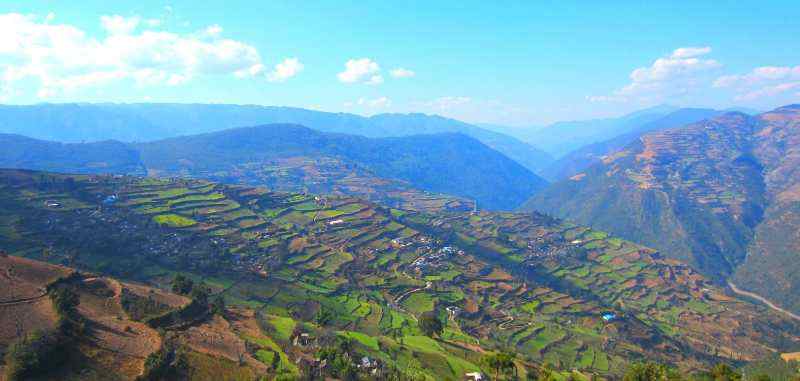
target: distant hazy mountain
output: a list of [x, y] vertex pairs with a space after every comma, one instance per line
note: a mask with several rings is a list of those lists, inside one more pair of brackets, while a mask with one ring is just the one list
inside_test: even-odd
[[123, 173], [144, 175], [145, 171], [140, 159], [138, 151], [134, 147], [115, 141], [105, 141], [89, 143], [61, 143], [38, 140], [18, 135], [6, 134], [0, 134], [0, 168], [20, 168], [81, 174], [100, 173]]
[[354, 135], [324, 133], [296, 125], [279, 124], [235, 129], [207, 134], [169, 139], [136, 145], [141, 151], [143, 160], [148, 169], [162, 174], [184, 174], [221, 180], [233, 176], [245, 164], [256, 165], [280, 158], [306, 157], [313, 158], [336, 158], [361, 168], [365, 168], [381, 177], [404, 180], [419, 189], [477, 199], [483, 207], [495, 209], [513, 209], [546, 184], [543, 180], [519, 164], [469, 136], [459, 133], [424, 135], [390, 138], [370, 138]]
[[20, 134], [34, 138], [67, 142], [97, 141], [110, 139], [128, 142], [139, 142], [218, 131], [238, 127], [282, 123], [300, 124], [319, 131], [352, 134], [370, 137], [394, 137], [451, 132], [460, 132], [473, 137], [513, 159], [532, 171], [539, 171], [551, 163], [552, 157], [528, 144], [509, 136], [487, 130], [452, 119], [422, 114], [385, 114], [367, 117], [344, 113], [331, 113], [295, 108], [245, 105], [201, 104], [42, 104], [29, 106], [0, 106], [0, 132]]
[[[280, 185], [277, 189], [300, 190], [307, 186], [311, 189], [342, 189], [346, 193], [366, 196], [385, 188], [385, 179], [402, 181], [419, 190], [449, 194], [476, 200], [481, 208], [510, 210], [517, 207], [533, 194], [545, 186], [546, 182], [518, 163], [469, 136], [459, 133], [449, 133], [388, 138], [367, 138], [362, 136], [321, 132], [297, 125], [276, 124], [166, 139], [147, 143], [122, 143], [114, 141], [87, 143], [56, 143], [28, 138], [17, 135], [0, 135], [0, 167], [33, 169], [74, 173], [113, 173], [203, 177], [225, 182], [270, 186]], [[316, 188], [308, 183], [321, 181], [332, 184]]]
[[607, 140], [631, 132], [639, 126], [658, 119], [678, 109], [672, 106], [663, 105], [637, 111], [617, 118], [610, 118], [576, 121], [568, 121], [558, 122], [542, 127], [503, 127], [484, 125], [485, 128], [489, 128], [513, 136], [538, 148], [550, 154], [556, 158], [560, 158], [568, 153], [586, 145]]
[[682, 108], [655, 120], [633, 127], [631, 131], [604, 141], [587, 145], [569, 153], [561, 158], [555, 161], [545, 169], [539, 172], [542, 176], [551, 181], [555, 181], [572, 177], [592, 165], [601, 161], [603, 157], [615, 151], [620, 150], [646, 133], [681, 126], [720, 115], [724, 112], [710, 109]]
[[796, 312], [800, 311], [800, 140], [800, 104], [781, 108], [754, 117], [740, 113], [730, 113], [683, 127], [649, 133], [580, 174], [554, 184], [527, 203], [526, 208], [540, 210], [610, 231], [629, 239], [651, 245], [670, 257], [689, 262], [702, 271], [720, 281], [733, 277], [739, 287], [759, 293]]

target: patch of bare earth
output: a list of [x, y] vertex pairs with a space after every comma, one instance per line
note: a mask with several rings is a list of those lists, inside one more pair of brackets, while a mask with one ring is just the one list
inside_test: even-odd
[[46, 293], [46, 286], [60, 277], [69, 274], [71, 270], [63, 267], [13, 256], [0, 256], [0, 356], [5, 352], [5, 348], [16, 339], [37, 330], [47, 331], [56, 328], [57, 316], [50, 300]]
[[[217, 357], [221, 357], [240, 364], [246, 364], [262, 374], [267, 372], [267, 367], [248, 353], [244, 340], [237, 335], [233, 325], [225, 318], [215, 314], [212, 319], [200, 325], [192, 327], [183, 332], [180, 337], [182, 343], [195, 351]], [[251, 333], [251, 324], [241, 324], [241, 316], [235, 312], [230, 314], [232, 320], [236, 323], [235, 327], [247, 329]]]
[[90, 278], [84, 280], [78, 289], [80, 301], [77, 311], [89, 321], [90, 332], [81, 343], [80, 349], [89, 360], [92, 368], [113, 372], [121, 379], [134, 379], [143, 372], [146, 357], [160, 348], [161, 344], [161, 338], [157, 332], [143, 323], [128, 319], [120, 303], [120, 295], [122, 286], [119, 282], [105, 278]]

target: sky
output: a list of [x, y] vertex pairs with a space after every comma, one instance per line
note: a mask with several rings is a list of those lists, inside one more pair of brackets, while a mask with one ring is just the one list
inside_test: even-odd
[[76, 102], [159, 102], [251, 104], [298, 107], [368, 115], [387, 112], [420, 112], [443, 115], [475, 123], [530, 126], [560, 121], [614, 116], [660, 104], [713, 108], [745, 107], [764, 110], [800, 101], [800, 5], [797, 1], [503, 1], [248, 1], [202, 2], [192, 1], [4, 1], [0, 1], [0, 104], [22, 104]]

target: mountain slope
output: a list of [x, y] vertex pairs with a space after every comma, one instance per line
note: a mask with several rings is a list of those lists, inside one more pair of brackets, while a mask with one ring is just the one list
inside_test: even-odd
[[270, 107], [249, 105], [193, 104], [41, 104], [29, 106], [0, 106], [0, 132], [14, 133], [41, 139], [69, 142], [91, 141], [113, 139], [127, 142], [136, 141], [149, 141], [179, 136], [212, 132], [238, 127], [281, 123], [300, 124], [319, 131], [353, 134], [371, 137], [394, 137], [451, 132], [460, 132], [475, 138], [515, 160], [533, 172], [542, 169], [553, 160], [549, 155], [513, 137], [490, 131], [462, 122], [437, 116], [418, 114], [384, 114], [368, 117], [344, 113], [332, 113], [286, 107]]
[[797, 191], [800, 187], [800, 174], [797, 170], [800, 129], [800, 106], [787, 106], [755, 117], [739, 113], [731, 113], [684, 127], [647, 134], [624, 149], [608, 156], [602, 162], [567, 180], [560, 181], [530, 200], [525, 208], [540, 210], [600, 228], [657, 248], [666, 255], [692, 263], [698, 269], [720, 281], [733, 276], [739, 287], [774, 297], [776, 303], [795, 312], [800, 310], [797, 251], [798, 243]]
[[[600, 232], [538, 214], [480, 212], [427, 214], [380, 207], [352, 197], [328, 197], [270, 192], [262, 188], [227, 186], [199, 180], [57, 175], [38, 172], [2, 170], [0, 176], [0, 247], [11, 255], [34, 257], [166, 288], [176, 272], [207, 288], [209, 295], [223, 297], [229, 307], [212, 321], [203, 313], [180, 317], [154, 319], [166, 337], [191, 335], [184, 343], [190, 348], [201, 348], [209, 357], [251, 363], [251, 356], [265, 365], [258, 374], [296, 376], [336, 371], [314, 367], [313, 359], [347, 351], [344, 360], [366, 356], [403, 375], [451, 380], [461, 379], [466, 372], [483, 370], [486, 357], [494, 351], [508, 351], [522, 377], [546, 364], [566, 372], [573, 370], [618, 378], [629, 362], [652, 359], [676, 364], [684, 371], [707, 368], [717, 362], [741, 363], [778, 351], [793, 350], [800, 325], [763, 308], [730, 296], [682, 263], [662, 259], [655, 251]], [[417, 321], [433, 313], [446, 327], [434, 340], [425, 335]], [[203, 333], [214, 333], [215, 340], [202, 340]], [[257, 314], [234, 312], [243, 309], [257, 310]], [[104, 202], [110, 194], [117, 196], [114, 202]]]
[[544, 181], [520, 165], [466, 135], [453, 134], [424, 135], [395, 138], [372, 139], [351, 135], [322, 133], [296, 125], [269, 125], [259, 127], [241, 128], [201, 135], [169, 139], [155, 142], [138, 144], [144, 162], [149, 170], [163, 175], [180, 174], [212, 178], [222, 172], [224, 177], [236, 172], [235, 168], [282, 158], [303, 157], [340, 159], [357, 167], [366, 169], [380, 177], [403, 180], [422, 190], [450, 194], [475, 199], [484, 207], [498, 209], [510, 209], [519, 205], [528, 197], [544, 186]]
[[660, 118], [635, 127], [631, 131], [604, 141], [587, 145], [571, 152], [556, 161], [540, 172], [542, 176], [551, 181], [563, 180], [573, 176], [592, 165], [601, 161], [605, 156], [621, 149], [633, 142], [646, 133], [681, 126], [717, 116], [724, 112], [711, 109], [705, 109], [683, 108], [670, 113]]

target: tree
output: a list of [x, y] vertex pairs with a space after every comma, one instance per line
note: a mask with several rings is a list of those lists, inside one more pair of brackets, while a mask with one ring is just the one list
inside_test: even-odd
[[500, 352], [486, 356], [483, 361], [489, 368], [493, 370], [495, 375], [494, 379], [499, 379], [499, 375], [502, 374], [507, 377], [512, 375], [516, 372], [516, 368], [513, 356], [507, 353]]
[[667, 367], [661, 364], [649, 362], [647, 363], [643, 363], [633, 364], [626, 372], [623, 378], [623, 381], [665, 381], [669, 380]]
[[426, 335], [432, 338], [435, 336], [440, 336], [443, 332], [444, 328], [444, 324], [436, 313], [432, 311], [423, 313], [420, 317], [418, 322], [420, 330]]
[[183, 275], [179, 274], [173, 278], [172, 284], [172, 291], [179, 294], [183, 295], [187, 295], [193, 290], [194, 284], [192, 280]]
[[534, 371], [529, 372], [527, 378], [532, 381], [557, 381], [553, 371], [545, 364], [540, 368]]
[[323, 327], [329, 325], [333, 321], [334, 317], [332, 312], [323, 306], [317, 312], [315, 316], [315, 322], [319, 325]]
[[742, 378], [741, 374], [734, 371], [731, 367], [726, 364], [718, 364], [711, 370], [710, 374], [715, 381], [740, 381]]
[[220, 295], [216, 295], [218, 296], [215, 296], [212, 302], [211, 309], [212, 313], [221, 315], [224, 313], [225, 309], [225, 303], [224, 298]]
[[40, 331], [36, 331], [26, 335], [15, 341], [9, 346], [4, 358], [6, 366], [5, 371], [7, 380], [23, 380], [46, 372], [54, 368], [66, 359], [66, 354], [58, 334], [54, 333], [47, 333]]

